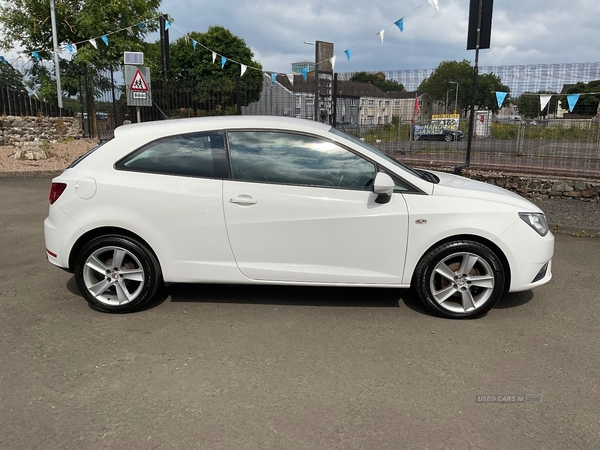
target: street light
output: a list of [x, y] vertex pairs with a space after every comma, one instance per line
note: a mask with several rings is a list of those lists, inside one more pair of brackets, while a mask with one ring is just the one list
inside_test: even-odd
[[458, 107], [458, 89], [459, 83], [456, 81], [450, 81], [451, 84], [456, 84], [455, 104], [454, 114], [456, 114]]

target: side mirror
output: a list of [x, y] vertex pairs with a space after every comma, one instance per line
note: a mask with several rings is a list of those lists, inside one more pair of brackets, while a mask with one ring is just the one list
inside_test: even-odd
[[373, 185], [373, 192], [378, 195], [375, 201], [376, 203], [383, 204], [387, 203], [391, 200], [394, 189], [395, 183], [391, 177], [387, 174], [382, 172], [378, 172], [376, 176]]

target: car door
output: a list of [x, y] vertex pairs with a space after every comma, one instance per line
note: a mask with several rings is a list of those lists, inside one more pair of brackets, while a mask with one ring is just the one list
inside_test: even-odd
[[227, 133], [232, 169], [232, 179], [223, 181], [223, 199], [226, 225], [232, 250], [239, 269], [245, 277], [257, 280], [321, 283], [368, 284], [400, 284], [405, 257], [407, 234], [407, 208], [402, 194], [394, 194], [390, 202], [382, 204], [376, 202], [377, 197], [371, 187], [377, 168], [375, 164], [339, 145], [318, 137], [289, 132], [263, 131], [232, 131]]

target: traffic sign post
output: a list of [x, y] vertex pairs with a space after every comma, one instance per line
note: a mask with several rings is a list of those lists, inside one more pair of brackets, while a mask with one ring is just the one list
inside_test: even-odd
[[144, 106], [152, 106], [150, 72], [149, 67], [133, 65], [124, 65], [124, 74], [127, 98], [127, 105], [139, 107]]

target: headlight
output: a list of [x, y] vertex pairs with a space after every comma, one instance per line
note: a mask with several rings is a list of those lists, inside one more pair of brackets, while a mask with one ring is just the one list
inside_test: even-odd
[[545, 215], [542, 213], [532, 213], [520, 212], [519, 217], [535, 230], [540, 236], [545, 236], [549, 230]]

